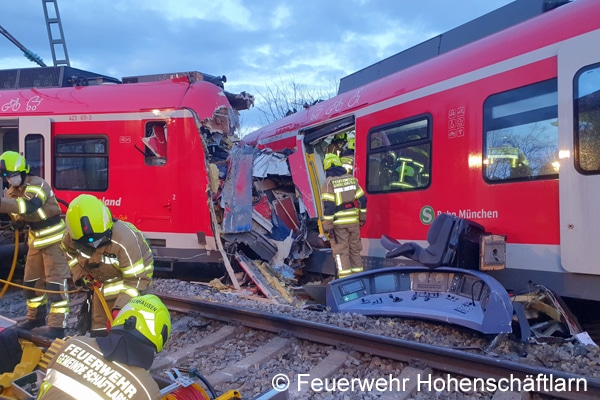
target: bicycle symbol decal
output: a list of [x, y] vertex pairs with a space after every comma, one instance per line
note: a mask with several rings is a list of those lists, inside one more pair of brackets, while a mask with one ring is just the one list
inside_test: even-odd
[[354, 106], [359, 102], [360, 98], [360, 94], [361, 90], [357, 90], [355, 94], [351, 97], [347, 104], [348, 109], [349, 108], [351, 108]]
[[21, 105], [18, 98], [14, 99], [12, 99], [8, 102], [3, 105], [2, 106], [1, 110], [5, 112], [9, 110], [11, 110], [15, 112], [19, 110], [21, 106]]

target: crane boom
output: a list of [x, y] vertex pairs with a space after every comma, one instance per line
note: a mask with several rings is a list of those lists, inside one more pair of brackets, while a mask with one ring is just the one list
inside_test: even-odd
[[25, 57], [43, 67], [46, 67], [46, 65], [41, 58], [41, 57], [34, 53], [28, 49], [15, 38], [4, 28], [0, 25], [0, 33], [3, 35], [20, 49], [24, 52]]

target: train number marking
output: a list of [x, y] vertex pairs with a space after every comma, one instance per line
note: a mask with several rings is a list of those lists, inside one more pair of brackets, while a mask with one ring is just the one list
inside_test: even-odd
[[93, 120], [93, 116], [90, 114], [83, 114], [79, 115], [69, 115], [68, 120], [71, 121], [89, 121]]

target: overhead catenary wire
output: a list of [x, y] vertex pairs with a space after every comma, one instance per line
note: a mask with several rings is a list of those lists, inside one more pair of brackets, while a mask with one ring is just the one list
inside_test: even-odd
[[26, 58], [36, 63], [43, 68], [48, 66], [43, 62], [42, 58], [28, 49], [15, 38], [4, 28], [0, 24], [0, 33], [6, 37], [10, 41], [14, 44], [21, 50], [22, 50]]

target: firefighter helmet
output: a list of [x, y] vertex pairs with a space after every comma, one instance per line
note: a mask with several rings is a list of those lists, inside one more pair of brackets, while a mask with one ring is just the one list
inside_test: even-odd
[[20, 173], [24, 173], [26, 174], [30, 172], [30, 167], [23, 156], [16, 152], [12, 151], [5, 151], [0, 157], [0, 172], [3, 177], [8, 177], [15, 174]]
[[337, 133], [332, 140], [332, 142], [337, 142], [346, 141], [347, 139], [347, 134], [345, 133]]
[[66, 214], [67, 231], [75, 242], [95, 248], [107, 243], [111, 240], [113, 223], [114, 224], [111, 212], [103, 202], [94, 196], [86, 194], [82, 194], [75, 198], [69, 205]]
[[134, 334], [143, 336], [153, 344], [157, 352], [161, 351], [168, 340], [171, 332], [171, 321], [169, 311], [158, 296], [150, 294], [145, 295], [132, 298], [120, 311], [115, 318], [112, 325], [111, 330], [135, 330]]

